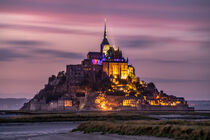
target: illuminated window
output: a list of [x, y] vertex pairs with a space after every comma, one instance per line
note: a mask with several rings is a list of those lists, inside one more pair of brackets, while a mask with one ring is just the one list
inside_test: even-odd
[[64, 106], [67, 107], [71, 107], [72, 105], [72, 100], [65, 100], [64, 102]]
[[110, 48], [110, 46], [108, 45], [104, 45], [103, 52], [105, 55], [106, 57], [108, 53], [107, 52]]
[[136, 101], [132, 99], [127, 99], [129, 100], [123, 100], [123, 106], [127, 106], [136, 107]]
[[92, 62], [95, 66], [97, 64], [98, 65], [102, 65], [102, 61], [99, 59], [92, 59]]

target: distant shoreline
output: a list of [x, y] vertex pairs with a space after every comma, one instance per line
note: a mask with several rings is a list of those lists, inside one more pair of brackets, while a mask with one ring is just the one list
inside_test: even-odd
[[[4, 123], [23, 122], [43, 122], [64, 121], [97, 121], [118, 120], [122, 121], [135, 120], [151, 120], [170, 119], [180, 119], [197, 120], [210, 119], [210, 112], [197, 112], [171, 111], [122, 111], [118, 112], [114, 111], [104, 112], [95, 111], [89, 112], [91, 111], [83, 112], [31, 112], [11, 111], [0, 111], [1, 116], [0, 119], [0, 123]], [[2, 117], [5, 115], [12, 115], [10, 116]]]

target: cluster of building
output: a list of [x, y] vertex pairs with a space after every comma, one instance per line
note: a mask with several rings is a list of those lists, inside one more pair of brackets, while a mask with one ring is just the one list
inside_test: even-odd
[[74, 111], [83, 110], [193, 110], [193, 108], [189, 108], [184, 98], [179, 98], [174, 96], [170, 96], [162, 92], [163, 91], [159, 92], [153, 83], [147, 83], [141, 80], [135, 74], [135, 68], [129, 64], [128, 58], [124, 59], [122, 52], [119, 48], [115, 48], [111, 46], [107, 38], [106, 23], [105, 27], [103, 40], [100, 46], [100, 52], [90, 52], [87, 54], [87, 58], [82, 61], [81, 64], [71, 65], [67, 65], [66, 72], [61, 72], [56, 76], [49, 77], [49, 81], [44, 90], [40, 91], [40, 93], [35, 96], [33, 99], [21, 109], [36, 110], [70, 110]]
[[[155, 86], [153, 89], [149, 89], [148, 85], [145, 81], [140, 81], [138, 77], [135, 76], [135, 68], [129, 64], [128, 60], [123, 57], [122, 51], [117, 48], [112, 47], [109, 42], [107, 38], [106, 24], [105, 23], [104, 37], [102, 42], [100, 46], [100, 52], [90, 52], [87, 54], [87, 58], [83, 60], [81, 64], [75, 65], [67, 65], [66, 74], [67, 78], [70, 83], [71, 87], [74, 85], [76, 86], [75, 90], [76, 89], [80, 88], [81, 82], [84, 81], [91, 83], [93, 83], [97, 81], [93, 74], [97, 73], [104, 73], [108, 76], [111, 83], [111, 87], [107, 87], [107, 88], [104, 92], [98, 91], [96, 93], [100, 93], [94, 100], [97, 108], [103, 110], [121, 110], [130, 108], [131, 109], [137, 109], [137, 107], [142, 109], [142, 106], [157, 106], [156, 107], [168, 106], [169, 111], [171, 106], [173, 110], [177, 106], [181, 106], [188, 110], [187, 102], [183, 98], [179, 98], [174, 96], [169, 96], [166, 94], [157, 90]], [[103, 80], [103, 74], [99, 77]], [[150, 95], [146, 90], [149, 90]], [[90, 80], [85, 80], [87, 78]], [[93, 76], [87, 76], [92, 75]]]

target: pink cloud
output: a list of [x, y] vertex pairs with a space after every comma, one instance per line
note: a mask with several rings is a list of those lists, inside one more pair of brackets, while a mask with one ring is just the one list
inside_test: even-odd
[[[1, 52], [9, 52], [10, 62], [0, 62], [1, 66], [0, 71], [0, 78], [4, 82], [0, 86], [0, 95], [7, 92], [15, 96], [20, 93], [29, 93], [31, 97], [43, 86], [51, 74], [55, 74], [60, 70], [65, 70], [65, 65], [72, 63], [80, 63], [80, 59], [71, 59], [67, 57], [63, 58], [58, 56], [68, 55], [71, 54], [62, 52], [71, 52], [76, 55], [79, 51], [83, 54], [89, 51], [97, 51], [101, 42], [103, 30], [103, 20], [105, 16], [108, 20], [108, 31], [110, 40], [115, 39], [116, 44], [120, 46], [125, 55], [131, 58], [131, 62], [136, 68], [137, 75], [144, 78], [151, 77], [157, 79], [157, 85], [164, 90], [171, 91], [175, 95], [180, 95], [187, 96], [192, 93], [195, 99], [199, 88], [204, 94], [202, 98], [206, 97], [209, 90], [207, 84], [210, 79], [205, 79], [210, 76], [209, 69], [209, 54], [207, 53], [209, 49], [210, 22], [209, 13], [210, 2], [206, 1], [188, 0], [184, 1], [180, 0], [173, 1], [169, 0], [160, 1], [150, 0], [135, 0], [131, 2], [127, 0], [121, 2], [111, 0], [101, 1], [95, 0], [92, 2], [85, 0], [27, 0], [6, 0], [0, 2], [0, 25], [1, 35], [0, 33]], [[43, 44], [35, 48], [36, 54], [30, 49], [26, 49], [26, 45], [22, 44], [25, 48], [19, 50], [21, 43], [17, 46], [17, 44], [5, 44], [5, 41], [10, 42], [13, 40], [35, 40], [47, 42], [50, 44]], [[165, 84], [162, 79], [167, 79], [182, 78], [187, 80], [181, 85]], [[193, 78], [200, 78], [203, 84], [197, 82], [196, 84], [188, 81]], [[26, 56], [30, 56], [27, 60], [19, 58]], [[43, 51], [46, 55], [36, 53]], [[36, 47], [29, 44], [27, 47]], [[191, 87], [197, 85], [196, 89]], [[15, 56], [11, 59], [10, 55]], [[18, 80], [22, 81], [16, 84]], [[35, 61], [34, 57], [38, 58]]]

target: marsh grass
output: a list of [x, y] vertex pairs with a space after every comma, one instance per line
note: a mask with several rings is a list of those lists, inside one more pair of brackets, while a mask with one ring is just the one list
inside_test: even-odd
[[95, 121], [118, 120], [156, 120], [156, 119], [143, 114], [129, 113], [125, 113], [117, 112], [119, 113], [113, 112], [84, 112], [80, 113], [37, 113], [24, 115], [15, 117], [7, 118], [0, 118], [0, 123], [22, 122], [43, 122], [60, 121]]
[[[109, 121], [120, 120], [124, 121], [133, 120], [159, 120], [148, 116], [149, 115], [162, 115], [175, 114], [186, 115], [190, 115], [194, 116], [195, 115], [206, 116], [210, 116], [210, 113], [197, 112], [169, 111], [119, 111], [113, 111], [101, 112], [97, 111], [77, 112], [44, 112], [16, 111], [0, 111], [1, 114], [15, 114], [20, 115], [20, 116], [4, 118], [0, 118], [0, 123], [20, 122], [40, 122], [59, 121]], [[169, 122], [172, 123], [180, 123], [178, 122]]]
[[103, 134], [108, 133], [112, 134], [113, 133], [119, 134], [122, 135], [145, 135], [162, 137], [166, 137], [178, 139], [195, 140], [209, 140], [210, 138], [210, 121], [184, 121], [178, 120], [170, 121], [150, 120], [151, 121], [142, 120], [140, 121], [94, 121], [81, 123], [76, 129], [72, 130], [73, 131], [82, 131], [85, 133], [98, 132], [102, 132]]

